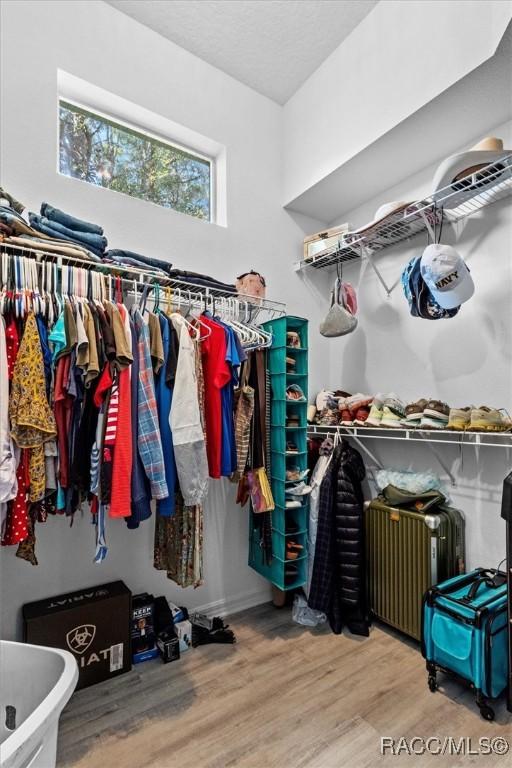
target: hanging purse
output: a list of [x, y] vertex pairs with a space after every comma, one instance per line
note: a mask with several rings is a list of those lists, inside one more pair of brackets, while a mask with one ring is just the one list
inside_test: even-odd
[[337, 278], [333, 289], [331, 293], [331, 305], [326, 317], [320, 325], [320, 334], [329, 338], [343, 336], [353, 331], [357, 326], [358, 322], [356, 318], [339, 303], [340, 285], [340, 278]]
[[247, 472], [247, 481], [249, 488], [253, 511], [255, 513], [261, 513], [273, 511], [275, 509], [275, 505], [270, 485], [265, 468], [261, 467]]

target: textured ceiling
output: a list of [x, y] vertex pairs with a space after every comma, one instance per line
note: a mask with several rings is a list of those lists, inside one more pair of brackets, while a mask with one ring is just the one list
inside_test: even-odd
[[303, 83], [376, 5], [377, 0], [107, 0], [109, 4], [259, 92], [283, 105]]

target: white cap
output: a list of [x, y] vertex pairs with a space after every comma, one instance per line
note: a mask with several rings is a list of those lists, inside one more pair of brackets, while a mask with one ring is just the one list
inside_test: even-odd
[[474, 292], [474, 283], [466, 263], [452, 246], [440, 244], [431, 244], [425, 249], [421, 258], [420, 270], [422, 276], [434, 299], [444, 309], [454, 309], [470, 298]]

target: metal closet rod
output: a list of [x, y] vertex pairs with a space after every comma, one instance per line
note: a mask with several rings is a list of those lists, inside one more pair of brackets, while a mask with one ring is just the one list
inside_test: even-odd
[[[228, 291], [218, 288], [202, 286], [176, 278], [157, 273], [135, 267], [96, 262], [77, 256], [49, 251], [36, 247], [0, 242], [0, 251], [18, 251], [40, 264], [44, 261], [50, 260], [59, 266], [71, 264], [93, 271], [97, 271], [106, 278], [117, 277], [132, 285], [137, 281], [141, 286], [148, 285], [182, 290], [188, 294], [193, 293], [200, 297], [223, 298], [230, 298], [238, 301], [253, 308], [265, 310], [281, 315], [286, 314], [286, 304], [282, 302], [266, 299], [257, 299], [248, 295]], [[138, 281], [122, 275], [138, 275]]]

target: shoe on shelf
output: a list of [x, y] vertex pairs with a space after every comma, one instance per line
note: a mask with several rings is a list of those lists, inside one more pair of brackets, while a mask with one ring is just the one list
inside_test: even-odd
[[381, 426], [381, 424], [383, 413], [383, 404], [386, 397], [385, 395], [380, 393], [374, 396], [370, 409], [368, 417], [366, 421], [366, 426], [370, 426], [377, 427]]
[[369, 407], [373, 401], [374, 398], [370, 395], [362, 394], [363, 393], [358, 393], [345, 399], [345, 406], [353, 413], [357, 412], [358, 409], [364, 407]]
[[317, 417], [317, 424], [325, 426], [337, 426], [339, 422], [339, 413], [337, 410], [330, 408], [325, 408]]
[[302, 507], [302, 502], [296, 499], [286, 499], [285, 502], [285, 508], [288, 509], [293, 509]]
[[423, 413], [424, 416], [438, 421], [447, 424], [449, 420], [450, 409], [449, 405], [444, 402], [436, 400], [431, 400], [426, 403]]
[[450, 411], [450, 407], [444, 402], [436, 400], [429, 400], [425, 407], [420, 426], [421, 429], [430, 430], [442, 430], [447, 429]]
[[420, 427], [422, 416], [423, 418], [424, 410], [428, 401], [423, 398], [415, 402], [408, 404], [405, 409], [405, 413], [404, 426], [416, 427]]
[[381, 427], [403, 428], [403, 420], [405, 417], [405, 407], [401, 400], [395, 394], [390, 393], [383, 402]]
[[304, 394], [299, 386], [295, 384], [291, 384], [286, 389], [286, 398], [288, 401], [303, 402], [307, 401]]
[[366, 426], [370, 411], [370, 407], [367, 405], [359, 407], [355, 413], [354, 425], [362, 426]]
[[302, 496], [307, 495], [311, 492], [312, 488], [303, 481], [300, 481], [298, 484], [290, 488], [286, 489], [286, 496]]
[[495, 409], [484, 406], [471, 409], [470, 429], [475, 431], [498, 432], [510, 431], [512, 427], [511, 419], [505, 409]]
[[287, 535], [291, 534], [295, 534], [299, 532], [300, 528], [293, 520], [287, 520], [286, 523], [285, 528], [285, 532]]
[[286, 560], [293, 560], [297, 559], [300, 555], [302, 550], [304, 549], [303, 545], [297, 543], [293, 541], [288, 541], [286, 544]]
[[289, 428], [298, 428], [300, 425], [300, 421], [298, 416], [290, 415], [286, 420], [286, 427]]
[[300, 337], [298, 333], [294, 331], [288, 331], [286, 334], [286, 342], [287, 346], [294, 348], [300, 348], [301, 344]]
[[348, 399], [342, 399], [339, 403], [339, 423], [343, 426], [353, 426], [353, 417], [352, 413], [350, 409], [346, 404]]
[[450, 410], [447, 428], [452, 430], [461, 431], [469, 430], [471, 422], [471, 414], [473, 409], [472, 405], [467, 407], [459, 408], [451, 408]]
[[301, 470], [296, 467], [291, 467], [286, 470], [285, 477], [287, 483], [296, 482], [302, 481], [306, 479], [306, 478], [309, 473], [309, 469]]
[[291, 441], [287, 441], [286, 446], [286, 453], [289, 454], [294, 454], [298, 453], [298, 449], [296, 445]]

